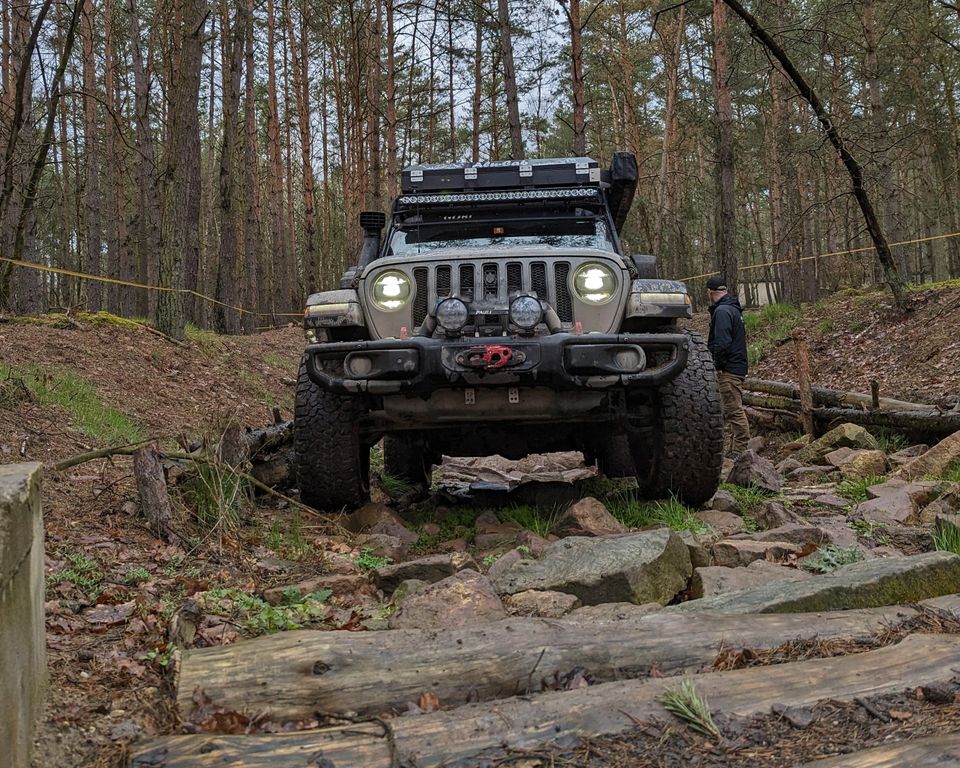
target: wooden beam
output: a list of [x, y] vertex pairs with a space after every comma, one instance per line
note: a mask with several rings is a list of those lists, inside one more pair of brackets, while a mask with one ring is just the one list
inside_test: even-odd
[[942, 768], [960, 765], [960, 733], [949, 734], [915, 739], [808, 763], [803, 768], [901, 768], [906, 765], [912, 768]]
[[[811, 388], [815, 405], [845, 408], [858, 406], [873, 407], [874, 399], [872, 394], [864, 394], [815, 386]], [[747, 378], [743, 385], [745, 390], [764, 393], [799, 401], [800, 395], [799, 387], [793, 383], [751, 378]], [[877, 401], [880, 408], [898, 411], [914, 411], [930, 413], [938, 413], [937, 409], [934, 405], [916, 403], [878, 396]]]
[[[602, 683], [588, 688], [467, 705], [448, 711], [309, 732], [271, 736], [174, 736], [157, 739], [143, 746], [132, 758], [132, 768], [199, 768], [229, 765], [233, 768], [300, 768], [326, 760], [335, 765], [383, 768], [406, 764], [432, 768], [465, 760], [487, 750], [536, 746], [564, 737], [582, 737], [621, 733], [632, 729], [636, 720], [672, 718], [658, 702], [664, 690], [678, 685], [676, 677]], [[842, 701], [893, 693], [911, 687], [949, 681], [960, 661], [960, 637], [948, 635], [914, 635], [896, 645], [859, 654], [699, 675], [694, 678], [697, 692], [708, 700], [713, 713], [742, 717], [768, 713], [774, 704], [787, 703], [793, 706], [810, 706], [827, 699]], [[615, 634], [624, 639], [629, 634], [618, 629]]]
[[753, 615], [688, 613], [654, 614], [617, 623], [613, 632], [598, 632], [596, 625], [531, 618], [510, 619], [474, 627], [439, 631], [407, 630], [362, 633], [309, 630], [279, 633], [236, 644], [187, 652], [180, 663], [177, 706], [185, 722], [193, 711], [193, 692], [199, 688], [218, 705], [233, 710], [266, 711], [276, 720], [309, 719], [316, 712], [376, 714], [394, 709], [403, 710], [427, 691], [447, 706], [541, 691], [543, 678], [581, 666], [600, 682], [645, 676], [653, 665], [665, 673], [696, 671], [711, 665], [722, 648], [771, 648], [797, 638], [866, 639], [885, 627], [916, 616], [915, 608], [893, 607], [825, 613]]

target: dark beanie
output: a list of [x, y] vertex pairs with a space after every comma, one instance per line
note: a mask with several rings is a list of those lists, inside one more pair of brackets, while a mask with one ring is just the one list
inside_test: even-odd
[[710, 291], [720, 291], [727, 290], [727, 286], [725, 280], [721, 277], [715, 276], [708, 279], [706, 286]]

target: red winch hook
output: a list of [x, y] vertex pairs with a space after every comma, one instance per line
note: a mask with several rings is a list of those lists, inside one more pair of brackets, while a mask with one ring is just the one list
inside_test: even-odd
[[484, 347], [484, 353], [482, 358], [485, 370], [495, 370], [503, 367], [509, 364], [513, 356], [513, 352], [511, 348], [503, 345], [489, 345]]

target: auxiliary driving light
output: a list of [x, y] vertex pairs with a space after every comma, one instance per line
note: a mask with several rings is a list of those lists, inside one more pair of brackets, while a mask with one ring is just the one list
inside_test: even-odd
[[608, 267], [598, 263], [589, 263], [582, 266], [573, 274], [573, 286], [578, 298], [590, 304], [599, 305], [607, 303], [615, 294], [617, 286], [617, 278], [613, 271]]
[[539, 300], [532, 296], [526, 295], [522, 295], [517, 297], [511, 302], [509, 310], [509, 318], [511, 322], [519, 328], [528, 331], [533, 329], [541, 322], [543, 315], [543, 309]]
[[372, 287], [372, 298], [377, 307], [385, 311], [391, 312], [400, 309], [409, 301], [411, 294], [411, 288], [410, 281], [407, 275], [399, 271], [394, 270], [381, 273], [375, 280]]
[[467, 305], [460, 299], [455, 297], [452, 297], [441, 300], [438, 304], [435, 311], [435, 315], [437, 322], [445, 331], [452, 332], [460, 331], [466, 323], [469, 317], [469, 311]]

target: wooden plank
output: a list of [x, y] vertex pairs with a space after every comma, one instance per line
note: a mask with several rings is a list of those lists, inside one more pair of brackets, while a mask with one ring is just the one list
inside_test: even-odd
[[[375, 724], [277, 736], [178, 736], [156, 739], [137, 752], [131, 764], [136, 768], [198, 768], [229, 765], [233, 768], [304, 768], [319, 765], [322, 758], [337, 766], [388, 768], [393, 765], [416, 765], [420, 768], [439, 767], [492, 749], [532, 747], [565, 736], [594, 736], [624, 732], [634, 726], [635, 719], [670, 718], [658, 701], [664, 689], [677, 685], [677, 678], [653, 678], [600, 684], [583, 689], [467, 705], [453, 710], [390, 720], [391, 739], [374, 735], [381, 726]], [[696, 676], [697, 693], [707, 698], [713, 713], [744, 717], [768, 712], [775, 703], [809, 707], [825, 699], [842, 701], [897, 692], [909, 687], [949, 681], [960, 661], [960, 637], [948, 635], [915, 635], [894, 646], [858, 654]]]
[[942, 768], [960, 765], [960, 732], [911, 740], [808, 763], [803, 768], [901, 768], [906, 765], [912, 768]]
[[646, 675], [652, 665], [667, 673], [696, 670], [713, 662], [722, 647], [772, 648], [793, 639], [857, 639], [870, 637], [886, 626], [914, 617], [915, 609], [895, 606], [842, 612], [740, 616], [729, 614], [653, 614], [617, 623], [615, 632], [598, 632], [594, 624], [527, 618], [516, 618], [473, 627], [438, 631], [409, 630], [363, 633], [307, 630], [281, 633], [228, 646], [190, 651], [181, 660], [178, 683], [178, 704], [182, 718], [189, 719], [195, 689], [200, 689], [217, 704], [236, 711], [267, 712], [276, 720], [310, 719], [315, 711], [375, 714], [405, 707], [426, 691], [436, 695], [445, 706], [539, 691], [544, 677], [581, 665], [599, 682]]

